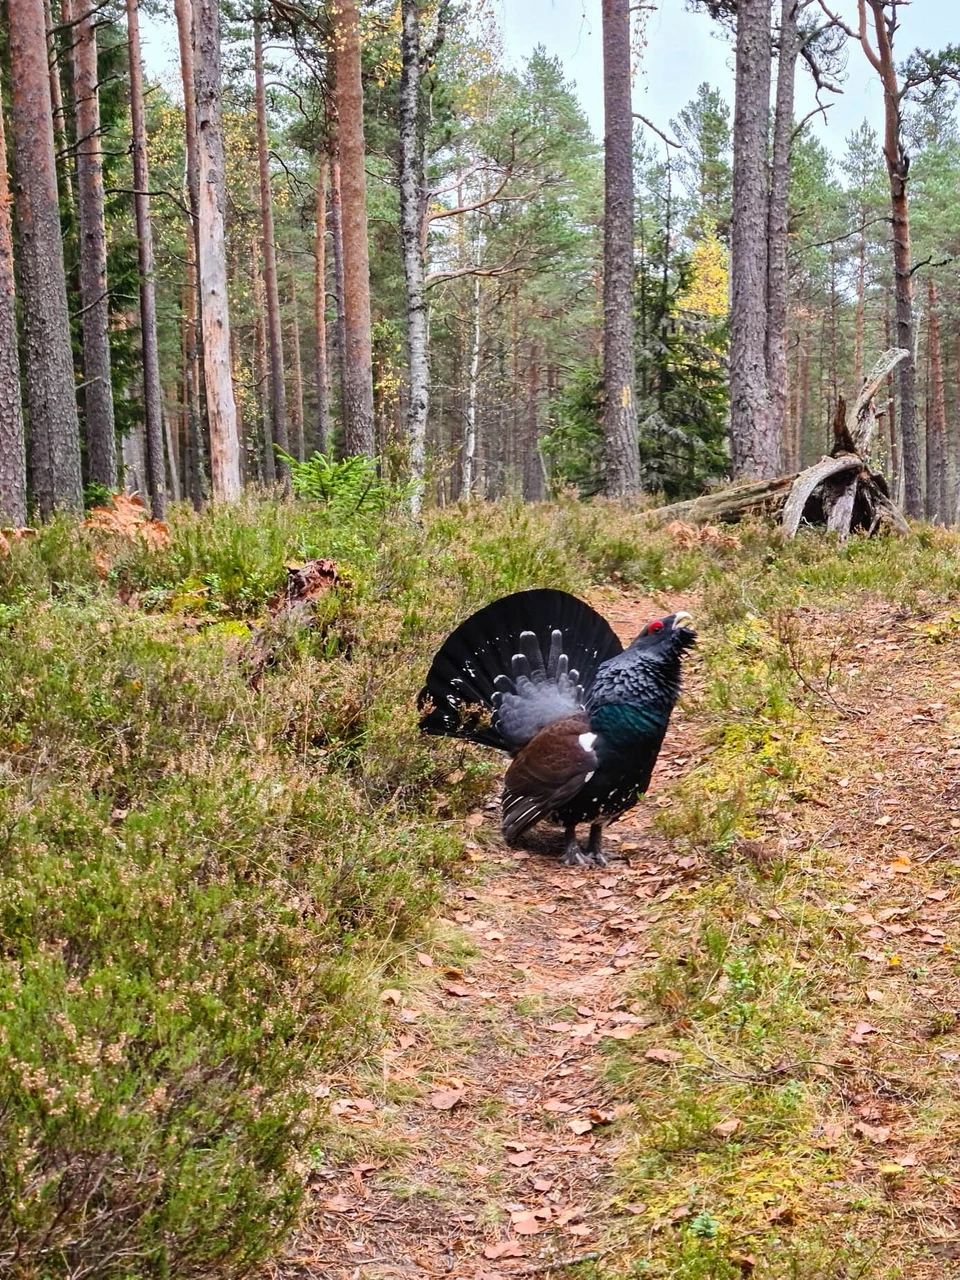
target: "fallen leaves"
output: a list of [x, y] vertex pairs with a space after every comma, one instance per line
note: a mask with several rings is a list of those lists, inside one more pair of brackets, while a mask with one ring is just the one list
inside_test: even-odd
[[644, 1057], [648, 1060], [666, 1064], [674, 1064], [683, 1061], [683, 1055], [675, 1050], [663, 1047], [652, 1047], [645, 1052]]
[[507, 1163], [515, 1167], [520, 1168], [524, 1167], [536, 1161], [537, 1155], [534, 1151], [524, 1150], [523, 1151], [515, 1152], [507, 1156]]
[[430, 1105], [437, 1111], [449, 1111], [462, 1102], [465, 1096], [465, 1089], [461, 1087], [442, 1089], [435, 1092], [429, 1098]]
[[523, 1257], [523, 1249], [517, 1241], [508, 1240], [487, 1244], [483, 1250], [483, 1257], [489, 1260], [498, 1260], [503, 1258], [518, 1257]]

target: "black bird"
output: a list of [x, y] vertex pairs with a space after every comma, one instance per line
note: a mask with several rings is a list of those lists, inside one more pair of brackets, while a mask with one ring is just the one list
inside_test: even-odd
[[[497, 600], [468, 618], [449, 636], [435, 656], [418, 702], [423, 732], [465, 738], [505, 750], [514, 757], [505, 777], [502, 801], [502, 831], [510, 842], [543, 818], [552, 818], [565, 826], [566, 842], [562, 861], [568, 865], [607, 865], [602, 850], [602, 827], [634, 806], [647, 789], [680, 687], [682, 652], [696, 642], [688, 613], [678, 613], [649, 623], [625, 651], [607, 622], [586, 603], [564, 592], [544, 589], [517, 593]], [[575, 838], [579, 823], [591, 824], [586, 853]]]

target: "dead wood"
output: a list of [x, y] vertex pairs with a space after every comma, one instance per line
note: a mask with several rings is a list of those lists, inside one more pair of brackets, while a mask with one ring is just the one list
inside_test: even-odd
[[787, 538], [794, 538], [802, 522], [824, 525], [844, 540], [855, 530], [872, 535], [884, 528], [901, 535], [909, 532], [909, 526], [891, 497], [885, 477], [870, 467], [868, 457], [876, 433], [878, 416], [873, 399], [892, 369], [910, 353], [895, 347], [882, 355], [864, 381], [851, 408], [841, 395], [833, 421], [834, 446], [831, 453], [803, 471], [770, 479], [749, 481], [688, 501], [657, 508], [647, 514], [650, 521], [658, 527], [677, 520], [689, 524], [735, 522], [753, 514], [780, 519]]

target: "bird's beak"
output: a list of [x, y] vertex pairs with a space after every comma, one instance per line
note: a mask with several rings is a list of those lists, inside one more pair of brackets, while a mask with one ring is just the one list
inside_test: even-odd
[[674, 616], [673, 627], [676, 629], [686, 624], [693, 622], [693, 618], [690, 613], [683, 611], [679, 611]]

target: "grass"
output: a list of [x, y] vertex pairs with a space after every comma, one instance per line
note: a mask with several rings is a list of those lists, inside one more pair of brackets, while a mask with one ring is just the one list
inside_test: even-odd
[[[459, 508], [432, 514], [419, 526], [390, 511], [341, 519], [313, 504], [247, 500], [236, 508], [173, 514], [170, 546], [156, 548], [55, 521], [0, 563], [0, 1269], [22, 1280], [91, 1273], [99, 1278], [237, 1276], [277, 1248], [295, 1219], [312, 1155], [325, 1140], [323, 1099], [330, 1076], [362, 1058], [380, 1033], [379, 991], [398, 983], [424, 939], [439, 891], [474, 833], [461, 822], [489, 793], [500, 766], [483, 754], [417, 735], [414, 699], [431, 653], [452, 625], [481, 603], [509, 591], [544, 584], [584, 592], [698, 593], [702, 602], [705, 756], [662, 813], [666, 833], [707, 860], [713, 872], [687, 899], [689, 932], [661, 939], [661, 963], [636, 989], [674, 1025], [692, 1064], [667, 1071], [625, 1051], [612, 1066], [636, 1093], [638, 1122], [623, 1163], [623, 1193], [665, 1223], [673, 1259], [634, 1252], [636, 1274], [727, 1276], [747, 1222], [752, 1249], [758, 1216], [831, 1180], [837, 1156], [813, 1141], [832, 1087], [816, 1073], [755, 1079], [798, 1041], [816, 1046], [830, 994], [827, 978], [810, 978], [810, 957], [836, 949], [836, 920], [809, 892], [836, 873], [828, 853], [811, 846], [800, 860], [753, 866], [747, 849], [777, 806], [805, 802], [831, 767], [810, 721], [818, 706], [793, 667], [782, 629], [809, 608], [825, 610], [853, 643], [863, 601], [895, 598], [916, 618], [922, 642], [947, 647], [957, 626], [941, 614], [960, 584], [956, 538], [926, 529], [908, 544], [851, 542], [844, 550], [817, 536], [784, 546], [762, 525], [743, 528], [741, 547], [677, 547], [668, 532], [650, 533], [641, 516], [603, 503]], [[841, 1244], [826, 1226], [796, 1235], [781, 1218], [766, 1224], [765, 1242], [790, 1238], [779, 1275], [855, 1275], [882, 1218], [882, 1182], [858, 1209], [868, 1227]], [[256, 681], [250, 640], [292, 561], [320, 555], [336, 560], [345, 583], [320, 602], [313, 627], [264, 627], [271, 662]], [[801, 653], [802, 671], [815, 686], [829, 679], [821, 647]], [[759, 937], [744, 914], [780, 912]], [[712, 1130], [731, 1115], [743, 1126], [723, 1141]], [[857, 966], [851, 933], [836, 964]], [[725, 1066], [710, 1079], [705, 1047]]]

